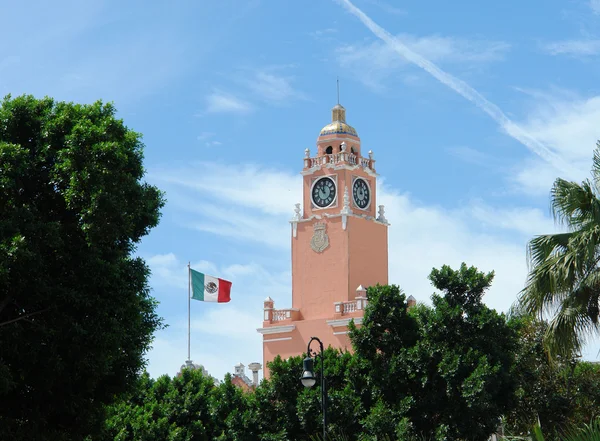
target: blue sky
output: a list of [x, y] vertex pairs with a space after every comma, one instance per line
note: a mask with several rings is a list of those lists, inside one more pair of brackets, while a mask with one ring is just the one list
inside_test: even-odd
[[[304, 148], [313, 148], [320, 129], [330, 121], [330, 110], [336, 101], [336, 76], [340, 79], [341, 101], [366, 150], [373, 150], [379, 174], [379, 203], [385, 204], [390, 227], [390, 281], [426, 303], [433, 290], [426, 278], [432, 267], [465, 263], [496, 272], [495, 284], [485, 298], [489, 305], [504, 312], [513, 303], [527, 276], [525, 245], [532, 235], [556, 231], [549, 213], [549, 190], [556, 176], [579, 180], [588, 176], [595, 142], [600, 138], [600, 0], [473, 2], [357, 0], [324, 0], [301, 3], [284, 0], [198, 2], [128, 1], [0, 1], [3, 37], [0, 41], [0, 95], [28, 93], [76, 102], [112, 101], [129, 127], [144, 134], [147, 179], [166, 191], [168, 201], [161, 223], [143, 242], [138, 251], [152, 267], [151, 285], [169, 329], [158, 333], [148, 361], [151, 375], [175, 374], [186, 358], [187, 290], [186, 265], [233, 281], [232, 302], [225, 305], [192, 303], [192, 358], [219, 379], [236, 364], [262, 360], [261, 340], [255, 329], [262, 324], [262, 300], [270, 295], [281, 308], [291, 304], [290, 225], [294, 204], [301, 201], [301, 171]], [[590, 346], [586, 357], [596, 357], [598, 343]]]

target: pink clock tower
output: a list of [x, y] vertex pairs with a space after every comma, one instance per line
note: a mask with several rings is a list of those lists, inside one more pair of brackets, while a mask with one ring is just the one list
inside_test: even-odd
[[295, 214], [291, 222], [292, 272], [292, 308], [275, 309], [273, 299], [267, 298], [264, 302], [263, 327], [257, 330], [263, 335], [263, 361], [265, 376], [269, 377], [267, 363], [279, 355], [284, 358], [303, 354], [311, 336], [319, 337], [326, 346], [351, 349], [347, 326], [352, 318], [357, 325], [361, 323], [366, 301], [366, 286], [388, 283], [388, 223], [384, 215], [384, 207], [376, 205], [376, 173], [372, 151], [363, 157], [360, 140], [355, 129], [346, 123], [345, 110], [339, 103], [332, 110], [332, 122], [322, 129], [316, 143], [316, 155], [311, 157], [309, 149], [305, 150], [303, 177], [303, 205], [296, 204]]

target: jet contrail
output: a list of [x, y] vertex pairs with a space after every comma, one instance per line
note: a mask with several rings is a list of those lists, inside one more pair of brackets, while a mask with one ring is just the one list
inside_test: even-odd
[[427, 72], [439, 81], [479, 107], [500, 125], [507, 134], [521, 143], [533, 152], [562, 172], [570, 174], [572, 167], [567, 164], [544, 144], [536, 139], [517, 124], [507, 117], [499, 107], [485, 98], [476, 90], [463, 81], [449, 74], [427, 59], [410, 49], [387, 31], [381, 27], [348, 0], [335, 0], [344, 6], [347, 10], [358, 18], [374, 35], [386, 43], [398, 54]]

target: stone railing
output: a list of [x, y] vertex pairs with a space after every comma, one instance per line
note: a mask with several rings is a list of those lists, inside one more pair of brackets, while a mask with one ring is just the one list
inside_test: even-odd
[[355, 300], [343, 302], [334, 302], [334, 310], [336, 314], [345, 315], [355, 313], [364, 310], [367, 304], [367, 299], [364, 297], [357, 297]]
[[329, 164], [338, 164], [359, 165], [364, 168], [372, 168], [374, 161], [373, 159], [359, 157], [353, 153], [342, 152], [309, 158], [304, 158], [304, 168], [311, 168], [319, 166], [323, 166]]
[[298, 309], [294, 308], [289, 308], [287, 309], [277, 309], [265, 310], [265, 321], [273, 322], [290, 321], [294, 321], [300, 319], [300, 314]]

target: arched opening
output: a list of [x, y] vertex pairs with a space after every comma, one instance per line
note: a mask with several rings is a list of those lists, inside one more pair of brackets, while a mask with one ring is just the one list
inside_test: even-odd
[[339, 151], [341, 152], [342, 151], [342, 147], [340, 144]]
[[325, 151], [326, 154], [332, 154], [333, 150], [333, 147], [332, 146], [328, 146]]
[[352, 145], [351, 149], [351, 153], [354, 154], [356, 153], [354, 148]]

